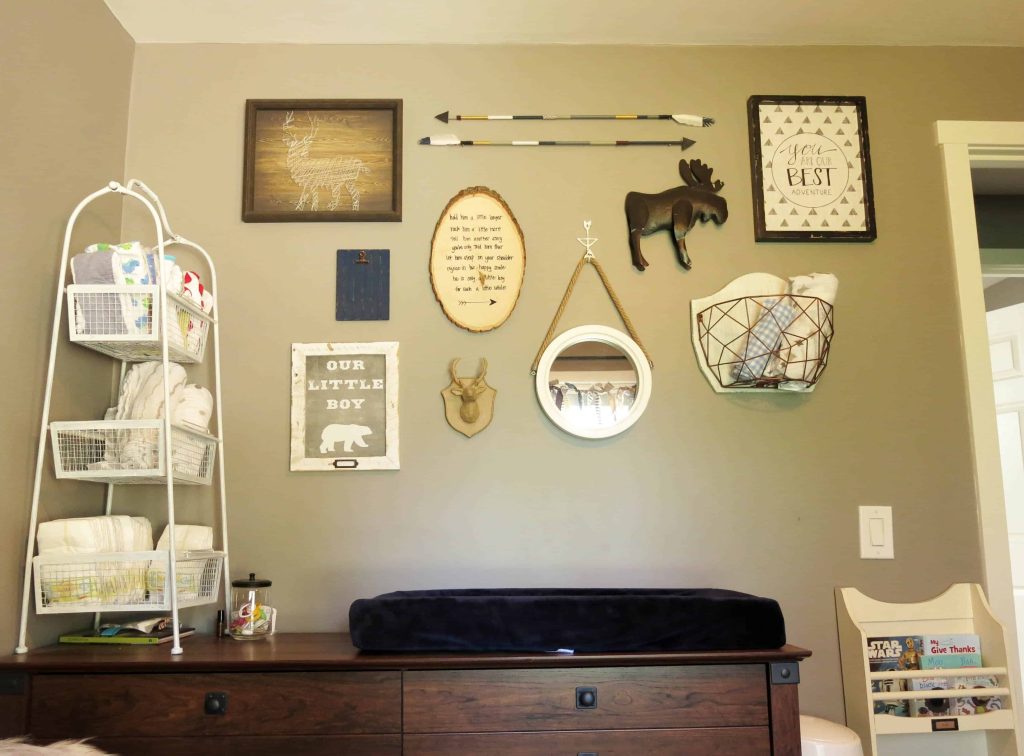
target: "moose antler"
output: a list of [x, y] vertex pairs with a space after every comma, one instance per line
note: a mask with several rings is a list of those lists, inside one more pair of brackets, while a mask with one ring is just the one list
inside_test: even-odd
[[717, 180], [712, 183], [711, 178], [713, 171], [709, 166], [703, 163], [698, 159], [692, 159], [688, 164], [686, 160], [681, 160], [679, 164], [679, 171], [681, 176], [686, 184], [691, 187], [706, 189], [716, 193], [724, 186], [724, 182]]
[[294, 111], [288, 111], [285, 116], [282, 128], [287, 129], [292, 128], [294, 123]]

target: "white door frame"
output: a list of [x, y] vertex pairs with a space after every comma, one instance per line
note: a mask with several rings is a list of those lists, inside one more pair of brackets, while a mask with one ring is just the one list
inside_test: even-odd
[[942, 153], [959, 309], [973, 462], [983, 565], [983, 585], [993, 612], [1007, 629], [1008, 667], [1012, 670], [1016, 701], [1021, 701], [1021, 672], [1017, 638], [1008, 540], [993, 387], [971, 171], [972, 167], [1024, 165], [1024, 122], [938, 121], [936, 125], [937, 142]]

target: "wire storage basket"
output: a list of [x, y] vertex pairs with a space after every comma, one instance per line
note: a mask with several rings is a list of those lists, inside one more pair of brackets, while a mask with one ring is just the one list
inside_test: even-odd
[[725, 389], [771, 389], [806, 390], [817, 382], [826, 366], [834, 330], [832, 305], [818, 297], [789, 294], [771, 294], [739, 297], [715, 303], [696, 313], [696, 330], [701, 356], [714, 379]]
[[[67, 286], [69, 331], [70, 340], [118, 359], [129, 361], [161, 359], [162, 351], [158, 287], [154, 285], [118, 285], [75, 284]], [[183, 364], [202, 362], [212, 318], [186, 298], [167, 292], [167, 306], [170, 316], [167, 325], [169, 359]]]
[[[166, 461], [163, 420], [111, 420], [107, 421], [56, 421], [50, 423], [51, 440], [56, 477], [119, 484], [141, 484], [166, 483]], [[212, 481], [218, 438], [181, 426], [171, 426], [173, 481], [183, 484], [209, 485]]]
[[[171, 597], [167, 589], [170, 554], [166, 551], [145, 551], [89, 554], [45, 554], [34, 557], [35, 599], [37, 613], [55, 613], [169, 610]], [[176, 566], [177, 601], [180, 608], [216, 602], [224, 557], [222, 552], [206, 551], [202, 552], [179, 552], [174, 555]]]

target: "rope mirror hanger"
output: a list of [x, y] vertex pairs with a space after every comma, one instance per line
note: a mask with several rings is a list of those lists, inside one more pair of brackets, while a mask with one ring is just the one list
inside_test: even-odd
[[586, 251], [579, 261], [571, 277], [564, 295], [557, 309], [551, 324], [531, 366], [531, 374], [536, 376], [541, 357], [552, 341], [559, 322], [573, 293], [584, 265], [589, 264], [593, 266], [622, 321], [629, 335], [641, 350], [651, 369], [655, 366], [639, 337], [619, 298], [614, 291], [606, 274], [593, 252], [592, 248], [599, 239], [590, 236], [592, 220], [585, 220], [583, 224], [585, 229], [586, 237], [578, 237], [577, 241], [585, 247]]

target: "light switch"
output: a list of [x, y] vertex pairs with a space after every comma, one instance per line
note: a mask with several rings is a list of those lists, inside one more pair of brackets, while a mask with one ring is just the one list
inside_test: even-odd
[[894, 559], [892, 516], [892, 507], [862, 506], [859, 508], [860, 540], [860, 554], [862, 559]]
[[870, 545], [874, 547], [879, 547], [884, 546], [885, 542], [884, 537], [884, 519], [877, 517], [871, 517], [869, 520], [869, 534]]

